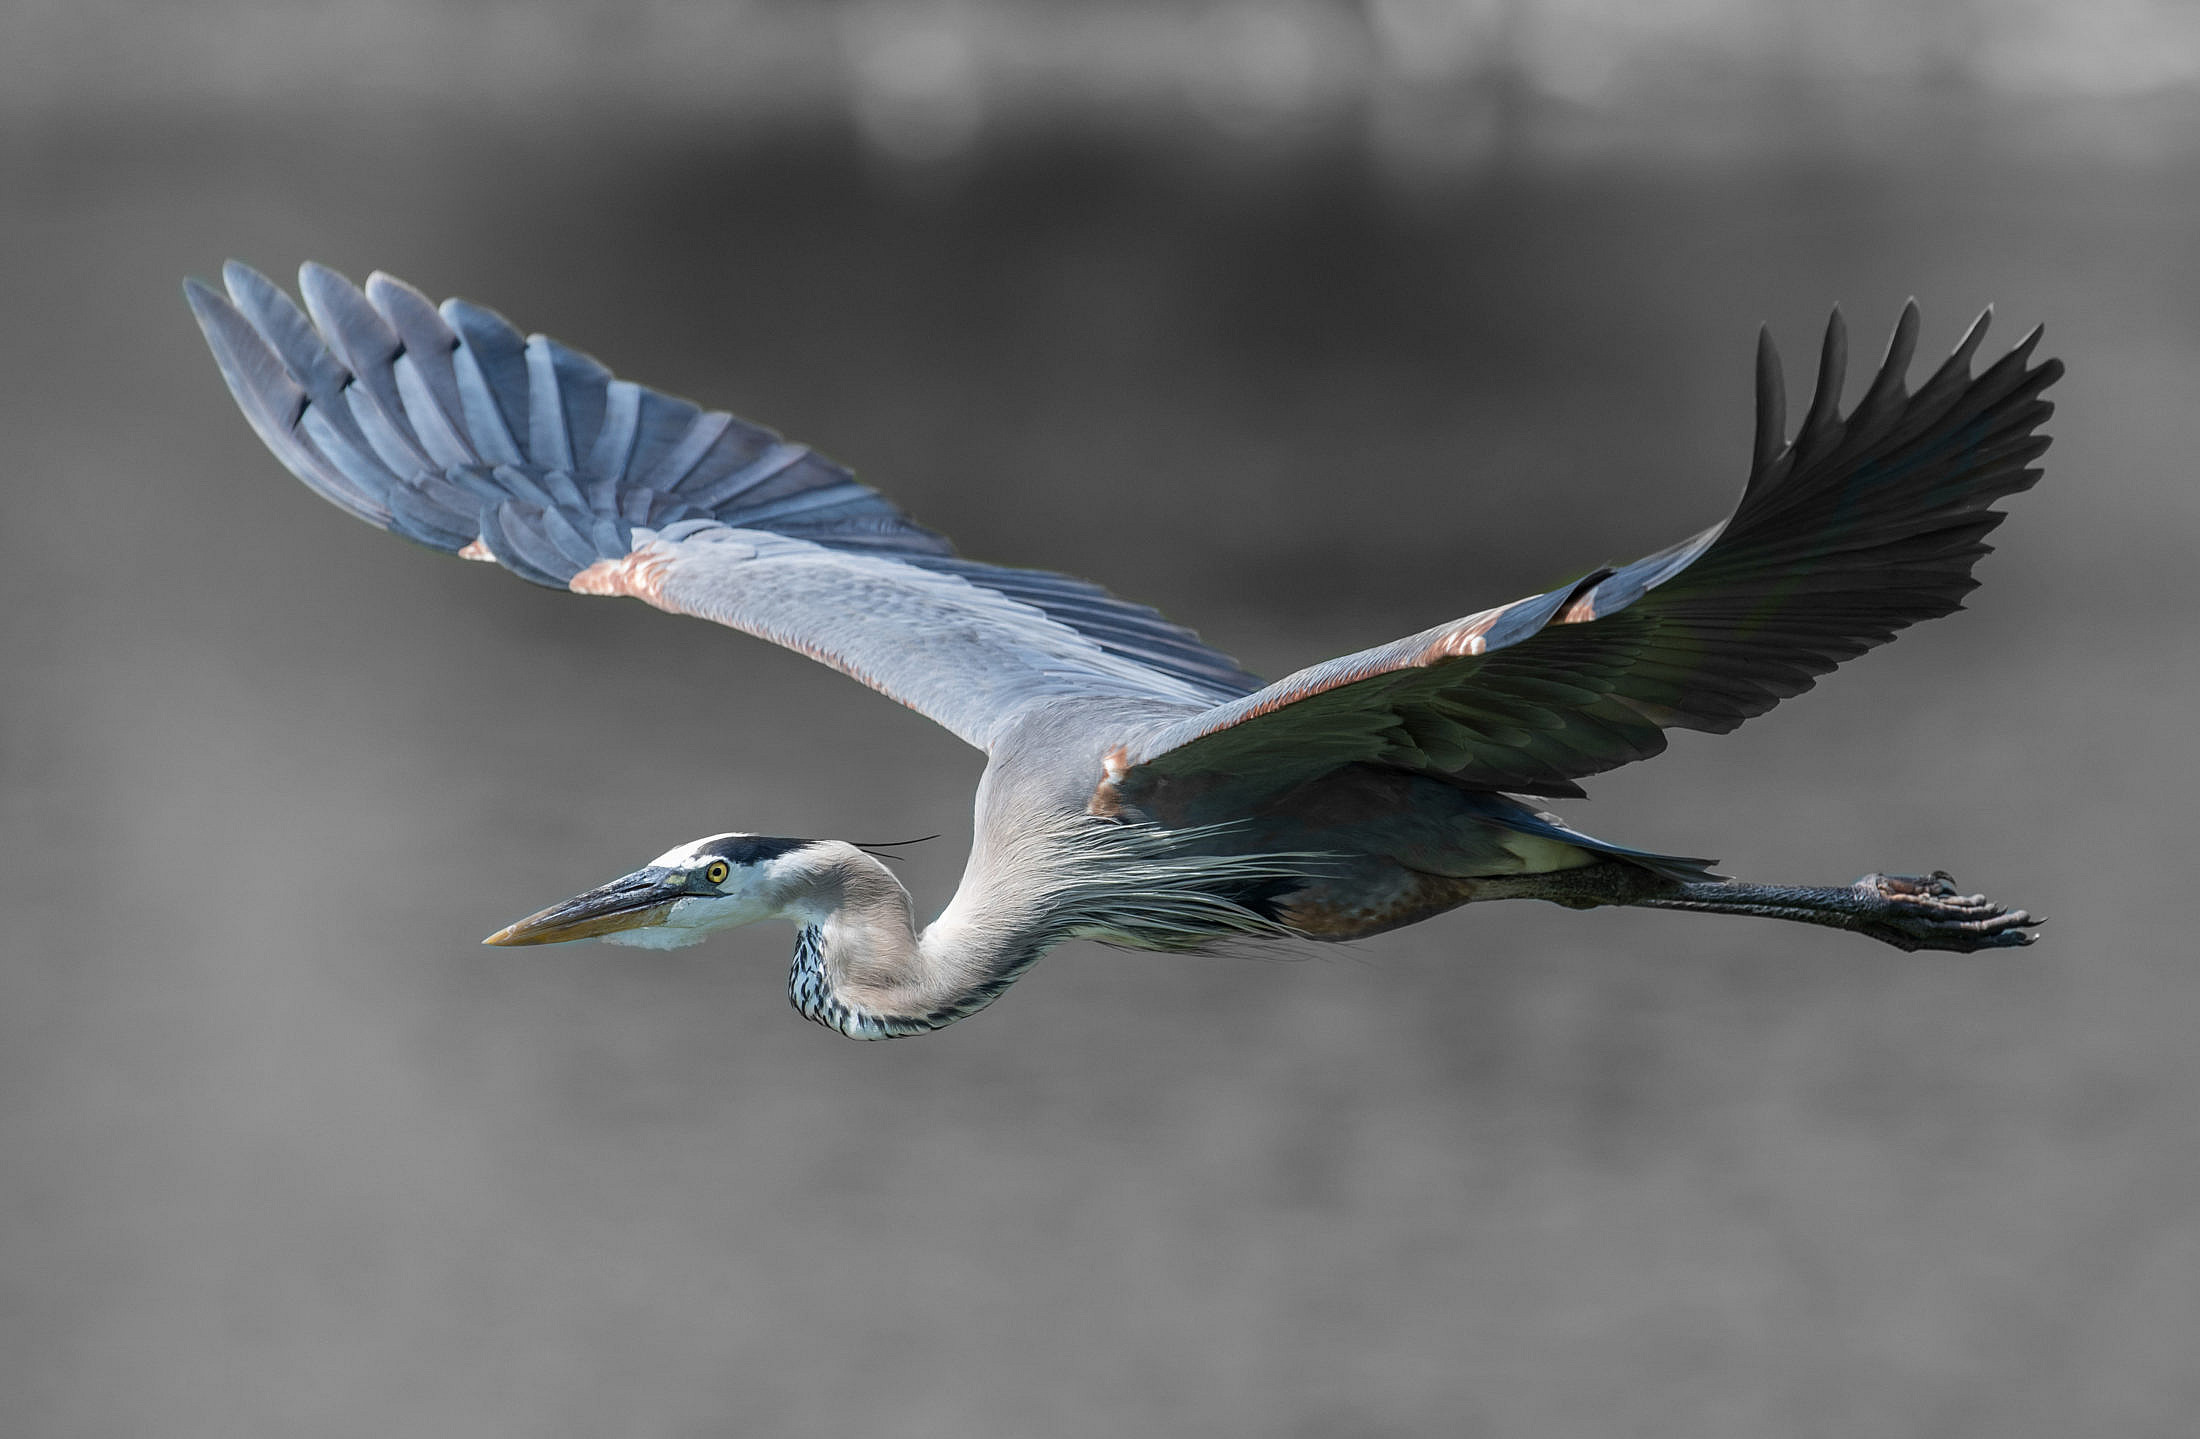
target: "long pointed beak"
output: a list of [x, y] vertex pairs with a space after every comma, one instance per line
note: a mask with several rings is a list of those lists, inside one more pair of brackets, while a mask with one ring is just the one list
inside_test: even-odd
[[651, 866], [528, 916], [484, 939], [484, 945], [517, 946], [566, 942], [662, 923], [673, 903], [688, 893], [673, 871]]

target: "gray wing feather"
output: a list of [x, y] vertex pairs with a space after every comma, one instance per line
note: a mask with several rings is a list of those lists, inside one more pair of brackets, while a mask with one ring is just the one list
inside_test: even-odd
[[[192, 280], [185, 293], [238, 404], [268, 447], [309, 486], [357, 517], [439, 551], [489, 559], [542, 586], [639, 595], [665, 607], [707, 616], [802, 650], [916, 706], [979, 745], [1020, 707], [1059, 695], [1102, 693], [1205, 706], [1261, 683], [1185, 629], [1080, 579], [972, 562], [837, 464], [764, 428], [616, 378], [594, 359], [541, 336], [525, 337], [492, 311], [455, 299], [438, 306], [403, 282], [377, 273], [362, 291], [334, 271], [309, 263], [299, 274], [305, 309], [245, 265], [225, 266], [226, 295]], [[648, 586], [629, 582], [644, 551], [651, 560]]]
[[1661, 752], [1668, 727], [1727, 732], [1910, 624], [1959, 609], [1987, 535], [2004, 517], [1992, 503], [2033, 485], [2048, 438], [2035, 432], [2053, 410], [2039, 395], [2062, 373], [2059, 361], [2030, 362], [2038, 330], [1975, 379], [1969, 370], [1988, 323], [1984, 315], [1914, 397], [1904, 388], [1919, 326], [1914, 303], [1904, 311], [1881, 369], [1850, 416], [1838, 413], [1848, 341], [1837, 312], [1824, 339], [1818, 382], [1796, 439], [1787, 442], [1784, 385], [1770, 338], [1760, 340], [1753, 467], [1737, 510], [1727, 521], [1624, 567], [1598, 570], [1567, 586], [1314, 667], [1125, 743], [1117, 790], [1134, 803], [1143, 788], [1198, 774], [1279, 786], [1346, 762], [1372, 762], [1437, 773], [1477, 788], [1578, 796], [1573, 780]]
[[713, 620], [810, 655], [918, 710], [982, 750], [1030, 708], [1054, 700], [1101, 695], [1193, 705], [1198, 689], [1096, 646], [1091, 638], [950, 569], [911, 566], [898, 558], [836, 551], [799, 537], [708, 524], [672, 527], [638, 544], [635, 590], [662, 608]]

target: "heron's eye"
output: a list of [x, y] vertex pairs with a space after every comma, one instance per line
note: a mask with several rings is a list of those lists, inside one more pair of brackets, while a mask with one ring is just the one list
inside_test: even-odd
[[730, 872], [730, 867], [726, 861], [718, 860], [709, 865], [705, 872], [706, 879], [713, 884], [721, 884], [726, 880]]

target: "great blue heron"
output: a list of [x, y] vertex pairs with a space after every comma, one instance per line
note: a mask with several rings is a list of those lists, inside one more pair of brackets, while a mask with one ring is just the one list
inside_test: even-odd
[[1916, 395], [1904, 385], [1920, 323], [1914, 302], [1902, 313], [1884, 363], [1852, 412], [1839, 410], [1847, 347], [1838, 311], [1828, 325], [1813, 400], [1791, 442], [1777, 353], [1760, 336], [1754, 464], [1732, 517], [1647, 558], [1265, 684], [1186, 630], [1080, 579], [971, 561], [830, 460], [752, 424], [616, 379], [588, 357], [459, 299], [439, 306], [379, 273], [363, 290], [316, 264], [300, 271], [307, 314], [262, 275], [231, 262], [224, 295], [194, 280], [185, 291], [238, 404], [277, 458], [329, 501], [405, 538], [583, 595], [622, 595], [727, 625], [807, 654], [925, 714], [989, 756], [976, 796], [974, 843], [958, 893], [920, 933], [906, 889], [870, 852], [849, 843], [726, 833], [680, 845], [631, 874], [514, 923], [485, 942], [513, 946], [584, 938], [668, 948], [767, 918], [799, 926], [789, 994], [800, 1013], [853, 1038], [931, 1031], [986, 1006], [1048, 948], [1073, 936], [1167, 951], [1233, 938], [1351, 939], [1409, 924], [1472, 901], [1512, 897], [1772, 917], [1851, 930], [1905, 949], [1971, 950], [2030, 943], [2035, 917], [1958, 891], [1948, 876], [1869, 875], [1847, 887], [1760, 886], [1714, 875], [1710, 862], [1609, 844], [1509, 796], [1581, 797], [1574, 780], [1659, 753], [1668, 727], [1727, 732], [1909, 624], [1957, 610], [2003, 497], [2034, 484], [2058, 361], [2030, 362], [2038, 330], [1974, 379], [1985, 314]]

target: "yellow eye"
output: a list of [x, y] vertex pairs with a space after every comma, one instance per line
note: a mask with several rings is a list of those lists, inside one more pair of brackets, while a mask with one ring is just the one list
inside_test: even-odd
[[730, 872], [730, 868], [727, 862], [720, 860], [712, 863], [705, 872], [706, 879], [713, 884], [721, 884], [726, 880]]

